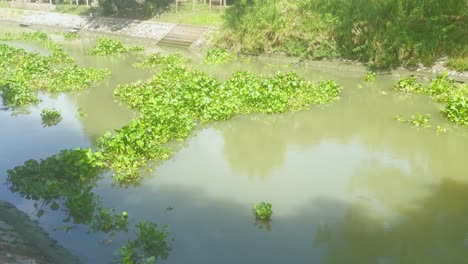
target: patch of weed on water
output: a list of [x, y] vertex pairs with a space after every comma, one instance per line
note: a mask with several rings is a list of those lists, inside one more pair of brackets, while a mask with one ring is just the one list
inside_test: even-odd
[[41, 112], [42, 125], [45, 127], [54, 126], [58, 124], [62, 119], [61, 113], [57, 109], [53, 109], [43, 108]]
[[236, 56], [229, 52], [228, 50], [220, 48], [210, 48], [209, 50], [208, 48], [204, 61], [204, 63], [209, 64], [218, 64], [225, 63], [227, 62], [236, 60]]
[[342, 87], [332, 81], [323, 81], [317, 84], [306, 81], [294, 73], [278, 73], [266, 78], [244, 71], [235, 73], [228, 81], [220, 82], [206, 74], [190, 67], [178, 56], [155, 54], [139, 65], [159, 67], [158, 73], [149, 80], [118, 86], [114, 93], [131, 107], [139, 112], [140, 116], [122, 128], [117, 130], [115, 135], [108, 133], [99, 139], [97, 150], [102, 154], [103, 160], [115, 173], [113, 178], [122, 183], [131, 183], [139, 180], [139, 169], [147, 164], [147, 160], [158, 160], [167, 159], [172, 151], [164, 145], [171, 140], [183, 140], [189, 135], [196, 124], [229, 119], [239, 114], [260, 113], [282, 113], [288, 111], [296, 111], [308, 109], [311, 105], [329, 103], [338, 99]]
[[103, 37], [98, 39], [96, 44], [95, 47], [88, 51], [88, 54], [93, 55], [103, 56], [110, 55], [121, 54], [126, 53], [130, 51], [141, 51], [145, 49], [141, 46], [128, 46], [126, 45], [121, 41], [114, 39]]
[[153, 68], [158, 67], [164, 65], [170, 66], [171, 65], [184, 65], [191, 61], [190, 60], [190, 59], [183, 57], [183, 55], [179, 53], [170, 54], [166, 55], [162, 53], [154, 53], [146, 58], [146, 59], [140, 62], [134, 64], [135, 67], [144, 68]]
[[468, 125], [468, 86], [464, 83], [457, 83], [452, 79], [449, 78], [446, 73], [444, 73], [431, 80], [431, 81], [428, 85], [424, 85], [418, 82], [415, 77], [406, 77], [399, 80], [394, 86], [396, 90], [406, 93], [416, 93], [429, 95], [435, 101], [445, 105], [441, 112], [448, 120], [459, 125]]
[[[61, 92], [80, 90], [87, 88], [94, 82], [102, 80], [110, 76], [110, 72], [106, 69], [84, 68], [71, 64], [70, 59], [61, 46], [50, 41], [47, 47], [51, 48], [51, 56], [46, 56], [33, 52], [28, 52], [23, 49], [15, 48], [5, 44], [0, 44], [0, 96], [5, 106], [12, 108], [31, 105], [38, 103], [40, 99], [36, 96], [38, 91]], [[44, 39], [43, 33], [36, 35], [26, 35], [31, 39]]]
[[166, 225], [160, 228], [155, 224], [147, 221], [143, 221], [136, 224], [137, 234], [136, 239], [128, 241], [127, 245], [124, 246], [119, 249], [120, 259], [116, 259], [116, 263], [129, 264], [155, 264], [160, 259], [166, 259], [168, 256], [171, 249], [168, 243], [169, 235]]

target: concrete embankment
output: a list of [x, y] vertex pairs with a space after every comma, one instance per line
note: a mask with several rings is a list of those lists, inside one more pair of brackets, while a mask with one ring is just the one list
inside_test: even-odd
[[31, 221], [27, 215], [19, 210], [11, 204], [0, 200], [0, 263], [5, 264], [61, 264], [65, 263], [70, 264], [75, 264], [79, 263], [79, 259], [75, 256], [59, 245], [46, 234], [35, 222]]
[[[179, 33], [182, 27], [187, 28], [187, 26], [179, 25], [172, 23], [166, 23], [148, 20], [149, 21], [116, 18], [73, 15], [60, 13], [8, 8], [0, 8], [0, 20], [14, 22], [27, 25], [38, 25], [43, 26], [58, 27], [66, 29], [77, 29], [86, 31], [110, 34], [115, 34], [148, 39], [158, 42], [167, 37], [173, 42], [174, 37], [170, 37]], [[191, 26], [192, 30], [185, 30], [186, 37], [177, 35], [177, 38], [180, 38], [180, 46], [189, 46], [193, 44], [200, 45], [200, 39], [211, 30], [207, 27], [199, 26]]]

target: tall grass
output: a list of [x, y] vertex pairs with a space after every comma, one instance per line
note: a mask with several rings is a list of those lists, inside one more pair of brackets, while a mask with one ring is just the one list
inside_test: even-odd
[[468, 54], [468, 42], [467, 3], [463, 0], [300, 0], [294, 2], [285, 0], [246, 0], [237, 2], [227, 10], [224, 17], [223, 30], [218, 43], [223, 46], [232, 48], [241, 52], [258, 54], [264, 52], [283, 52], [290, 55], [317, 58], [344, 57], [359, 60], [374, 68], [391, 68], [399, 65], [412, 66], [421, 63], [430, 65], [439, 57], [446, 56], [462, 58]]

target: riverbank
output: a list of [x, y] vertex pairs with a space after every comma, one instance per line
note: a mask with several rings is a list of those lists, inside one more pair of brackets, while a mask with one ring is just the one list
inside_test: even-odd
[[52, 240], [35, 222], [31, 221], [27, 215], [19, 210], [14, 205], [0, 200], [0, 263], [27, 264], [51, 264], [55, 263], [59, 264], [64, 263], [70, 264], [79, 263], [78, 259], [65, 249], [58, 245], [56, 241]]
[[[27, 26], [40, 26], [57, 27], [66, 30], [77, 30], [107, 34], [113, 34], [146, 39], [158, 42], [161, 40], [178, 26], [178, 24], [152, 21], [103, 17], [98, 17], [75, 15], [51, 12], [6, 8], [0, 8], [0, 21], [5, 21], [18, 23]], [[198, 39], [194, 42], [195, 46], [200, 45], [202, 38], [207, 34], [201, 34]], [[207, 26], [206, 31], [211, 31]]]

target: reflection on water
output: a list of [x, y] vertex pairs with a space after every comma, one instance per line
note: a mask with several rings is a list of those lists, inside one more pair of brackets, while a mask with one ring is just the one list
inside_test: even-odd
[[[83, 263], [109, 263], [113, 252], [130, 238], [132, 234], [117, 234], [110, 244], [102, 243], [102, 234], [87, 234], [88, 228], [78, 224], [66, 232], [54, 231], [64, 218], [79, 219], [80, 214], [70, 213], [67, 200], [92, 207], [115, 208], [115, 212], [127, 211], [134, 221], [147, 220], [168, 225], [174, 238], [171, 255], [163, 263], [226, 263], [468, 263], [468, 243], [467, 172], [468, 137], [466, 130], [450, 125], [440, 116], [438, 106], [425, 96], [401, 97], [392, 91], [393, 77], [378, 75], [376, 83], [364, 84], [361, 79], [363, 72], [355, 68], [340, 71], [300, 65], [282, 67], [279, 61], [264, 58], [251, 64], [237, 63], [221, 67], [196, 65], [219, 78], [225, 78], [236, 69], [246, 68], [268, 74], [279, 69], [293, 69], [310, 80], [333, 78], [345, 87], [340, 101], [330, 105], [313, 107], [308, 111], [271, 116], [259, 115], [243, 116], [201, 128], [188, 140], [180, 144], [180, 149], [170, 160], [157, 164], [154, 172], [137, 186], [125, 188], [112, 187], [110, 176], [106, 174], [70, 188], [72, 195], [60, 194], [48, 203], [39, 221], [56, 239], [81, 257]], [[112, 79], [83, 92], [46, 99], [40, 106], [56, 107], [62, 111], [63, 121], [55, 127], [45, 129], [40, 126], [39, 108], [31, 108], [31, 114], [13, 117], [7, 111], [0, 111], [0, 171], [11, 169], [29, 159], [47, 158], [63, 149], [86, 147], [105, 131], [120, 128], [135, 115], [112, 96], [116, 84], [147, 78], [152, 73], [131, 68], [135, 58], [129, 57], [99, 58], [81, 55], [93, 42], [93, 38], [83, 38], [66, 44], [80, 65], [111, 68]], [[434, 129], [418, 129], [393, 121], [392, 117], [397, 114], [413, 114], [417, 112], [432, 114], [433, 128], [440, 125], [449, 129], [448, 133], [437, 136]], [[252, 205], [262, 200], [274, 205], [271, 226], [259, 225], [251, 214]], [[28, 213], [37, 213], [32, 202], [9, 192], [4, 185], [0, 192], [0, 198], [10, 200]], [[79, 107], [88, 115], [80, 120], [74, 116]], [[81, 220], [76, 223], [89, 223], [91, 216], [83, 214]], [[49, 210], [55, 201], [63, 210]], [[6, 181], [7, 173], [1, 173], [1, 180]], [[192, 56], [201, 59], [200, 53]]]
[[326, 248], [326, 252], [321, 259], [321, 263], [441, 263], [468, 263], [468, 204], [464, 201], [468, 200], [468, 184], [450, 180], [443, 180], [440, 184], [432, 186], [432, 192], [430, 196], [420, 200], [407, 208], [399, 210], [395, 212], [397, 220], [390, 220], [377, 213], [365, 202], [359, 202], [346, 211], [344, 218], [334, 223], [328, 223], [318, 227], [314, 243], [316, 247]]

